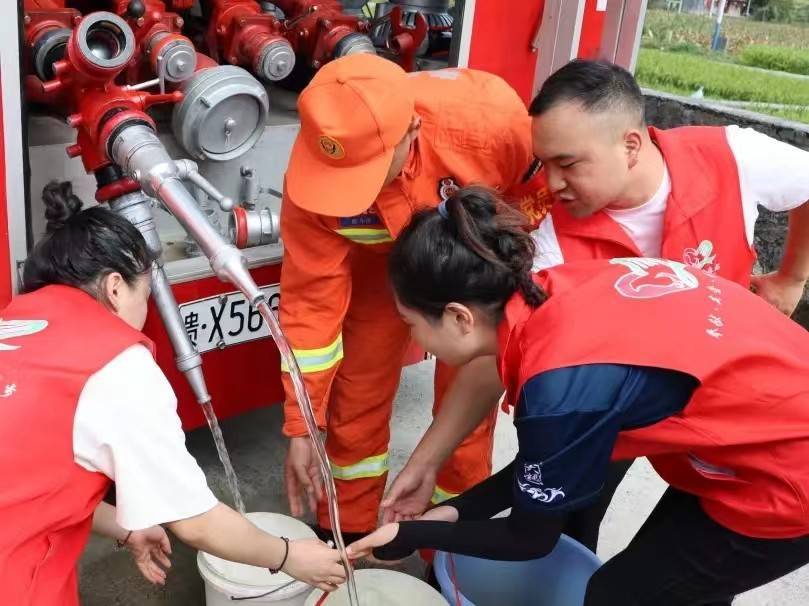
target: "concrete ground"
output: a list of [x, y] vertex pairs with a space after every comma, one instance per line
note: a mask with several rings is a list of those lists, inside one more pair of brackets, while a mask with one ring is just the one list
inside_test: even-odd
[[[93, 538], [80, 564], [81, 601], [84, 606], [202, 606], [204, 602], [203, 584], [196, 568], [195, 553], [173, 539], [173, 566], [166, 588], [156, 590], [140, 577], [126, 552], [115, 552], [110, 541]], [[280, 406], [273, 406], [222, 423], [222, 428], [241, 487], [248, 511], [287, 511], [282, 466], [286, 444], [280, 432], [281, 418]], [[620, 551], [634, 535], [664, 490], [664, 484], [645, 461], [638, 461], [619, 489], [602, 527], [599, 555], [605, 559]], [[393, 475], [400, 469], [429, 423], [432, 398], [432, 364], [424, 363], [405, 371], [395, 406], [392, 428], [391, 461]], [[739, 597], [735, 606], [806, 606], [809, 602], [809, 566], [771, 584]], [[223, 472], [207, 428], [188, 434], [188, 447], [205, 471], [210, 485], [223, 501], [229, 502]], [[499, 468], [510, 462], [516, 449], [516, 436], [509, 417], [501, 414], [496, 433], [495, 467]], [[414, 556], [402, 568], [415, 575], [423, 571], [420, 563]]]

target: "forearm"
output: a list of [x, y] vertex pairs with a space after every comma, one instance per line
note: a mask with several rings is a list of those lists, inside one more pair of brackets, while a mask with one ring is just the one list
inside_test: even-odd
[[564, 521], [563, 515], [513, 513], [509, 517], [484, 520], [460, 521], [455, 523], [431, 521], [400, 522], [398, 534], [393, 541], [385, 546], [374, 550], [374, 556], [380, 559], [399, 559], [419, 548], [429, 548], [459, 554], [498, 560], [521, 561], [542, 557], [550, 553], [558, 541]]
[[539, 557], [551, 549], [557, 540], [552, 535], [553, 528], [535, 533], [535, 520], [518, 511], [505, 518], [489, 519], [512, 506], [513, 462], [503, 469], [460, 495], [443, 503], [440, 508], [452, 507], [458, 511], [458, 521], [454, 523], [437, 521], [400, 522], [398, 535], [391, 543], [374, 551], [375, 555], [381, 559], [400, 559], [418, 548], [431, 548], [474, 556], [506, 560], [521, 560]]
[[130, 532], [118, 525], [115, 519], [116, 511], [115, 507], [103, 501], [97, 507], [93, 516], [92, 529], [95, 533], [115, 540], [124, 541]]
[[437, 470], [463, 441], [483, 420], [492, 411], [503, 392], [503, 387], [496, 368], [495, 356], [485, 356], [473, 360], [460, 369], [454, 381], [445, 396], [441, 408], [411, 457], [408, 463], [430, 469]]
[[514, 475], [514, 461], [498, 472], [459, 495], [442, 503], [442, 506], [454, 507], [458, 512], [459, 522], [487, 520], [497, 514], [511, 507], [513, 502], [511, 489]]
[[785, 249], [779, 272], [782, 276], [795, 281], [805, 282], [809, 277], [809, 201], [791, 211], [789, 217], [789, 223]]
[[220, 503], [208, 512], [194, 517], [169, 523], [168, 527], [180, 540], [194, 548], [230, 561], [238, 562], [266, 568], [276, 568], [280, 565], [284, 557], [285, 546], [283, 540], [261, 531], [242, 515]]

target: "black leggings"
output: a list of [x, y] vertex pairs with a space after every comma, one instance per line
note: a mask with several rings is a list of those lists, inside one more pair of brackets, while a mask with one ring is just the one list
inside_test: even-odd
[[612, 462], [605, 483], [596, 501], [587, 507], [569, 514], [563, 530], [565, 534], [587, 547], [595, 553], [598, 541], [600, 525], [614, 495], [620, 483], [634, 460]]
[[[669, 488], [627, 548], [604, 564], [590, 580], [584, 606], [728, 606], [736, 595], [768, 583], [809, 563], [809, 535], [796, 539], [763, 540], [746, 537], [721, 526], [704, 513], [697, 497]], [[809, 603], [809, 588], [806, 588], [806, 603]]]

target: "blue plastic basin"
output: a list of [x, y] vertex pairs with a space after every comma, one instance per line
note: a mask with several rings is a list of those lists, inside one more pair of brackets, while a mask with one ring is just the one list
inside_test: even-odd
[[[554, 550], [544, 558], [521, 562], [497, 561], [453, 554], [459, 592], [461, 599], [460, 606], [582, 606], [588, 581], [602, 563], [589, 549], [563, 534]], [[444, 552], [437, 552], [434, 561], [435, 572], [443, 595], [452, 606], [457, 606], [455, 589], [450, 572], [450, 556]]]

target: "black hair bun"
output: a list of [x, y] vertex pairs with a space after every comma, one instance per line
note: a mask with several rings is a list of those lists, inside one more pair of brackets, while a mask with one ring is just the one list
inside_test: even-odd
[[71, 182], [67, 181], [62, 182], [52, 181], [45, 186], [42, 193], [42, 198], [45, 205], [45, 216], [47, 221], [47, 225], [46, 229], [47, 233], [52, 233], [62, 228], [73, 217], [81, 211], [83, 203], [77, 196], [73, 194]]

